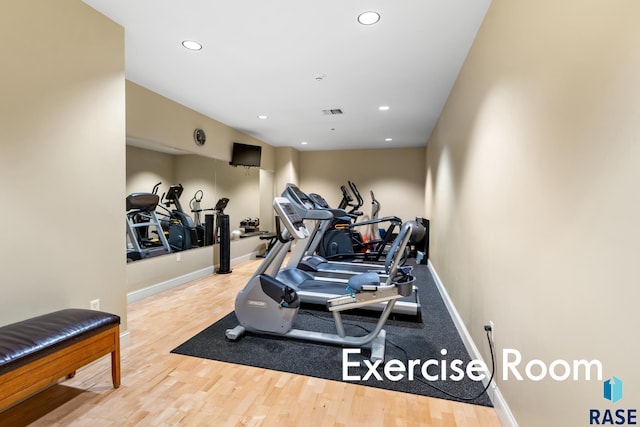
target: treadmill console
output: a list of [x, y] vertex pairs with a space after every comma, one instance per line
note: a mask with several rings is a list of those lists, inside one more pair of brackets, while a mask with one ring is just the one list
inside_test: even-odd
[[214, 208], [214, 211], [219, 211], [221, 215], [229, 202], [229, 199], [227, 198], [223, 198], [219, 199]]
[[179, 199], [183, 191], [183, 187], [180, 183], [176, 185], [171, 185], [165, 197], [163, 197], [167, 200], [174, 201]]
[[291, 235], [296, 239], [304, 239], [308, 237], [309, 233], [300, 215], [298, 214], [289, 200], [283, 197], [276, 197], [273, 202], [273, 206], [277, 214]]
[[300, 205], [304, 206], [306, 209], [310, 210], [314, 209], [314, 204], [307, 194], [301, 191], [299, 187], [294, 184], [290, 183], [286, 185], [285, 193], [293, 200]]
[[316, 208], [321, 209], [330, 209], [329, 205], [323, 197], [318, 194], [314, 193], [310, 193], [308, 196], [313, 202]]

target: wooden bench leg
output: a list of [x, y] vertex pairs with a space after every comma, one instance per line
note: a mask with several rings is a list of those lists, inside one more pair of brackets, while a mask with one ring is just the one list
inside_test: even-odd
[[119, 332], [119, 328], [115, 328], [115, 350], [111, 354], [111, 363], [112, 377], [113, 387], [117, 389], [120, 385], [121, 381], [120, 356], [120, 349]]

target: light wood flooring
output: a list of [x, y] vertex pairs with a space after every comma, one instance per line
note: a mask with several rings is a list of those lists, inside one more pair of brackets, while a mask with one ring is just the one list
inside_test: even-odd
[[245, 284], [260, 260], [252, 260], [234, 267], [232, 274], [209, 276], [131, 304], [128, 313], [129, 343], [122, 348], [122, 386], [118, 389], [112, 389], [108, 356], [78, 371], [75, 378], [63, 381], [0, 414], [0, 426], [174, 426], [350, 426], [431, 426], [444, 427], [501, 426], [494, 409], [350, 384], [172, 354], [171, 350], [231, 311], [237, 291]]

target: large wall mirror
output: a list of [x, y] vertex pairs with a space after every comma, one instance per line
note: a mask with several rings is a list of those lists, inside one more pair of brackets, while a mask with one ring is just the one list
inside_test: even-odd
[[[126, 163], [126, 194], [145, 192], [151, 192], [156, 184], [160, 183], [156, 193], [162, 200], [156, 211], [159, 220], [166, 221], [169, 210], [176, 210], [176, 205], [166, 198], [172, 186], [181, 185], [182, 189], [179, 202], [184, 212], [193, 220], [199, 219], [192, 210], [196, 200], [203, 211], [199, 215], [204, 227], [205, 215], [214, 215], [215, 211], [207, 210], [214, 208], [220, 199], [228, 197], [229, 201], [223, 212], [229, 215], [230, 229], [239, 234], [245, 235], [247, 230], [251, 231], [251, 227], [241, 227], [242, 222], [251, 224], [254, 219], [260, 220], [261, 212], [265, 215], [264, 209], [261, 203], [261, 176], [265, 173], [258, 168], [233, 167], [226, 161], [205, 157], [152, 142], [143, 141], [127, 138]], [[257, 228], [268, 229], [271, 218], [263, 218]], [[191, 246], [194, 250], [202, 246], [196, 245], [194, 241]], [[132, 245], [128, 235], [127, 244], [129, 250]], [[148, 237], [158, 239], [157, 233]], [[172, 252], [176, 252], [176, 248], [172, 246]], [[163, 205], [162, 201], [169, 204], [169, 206]]]

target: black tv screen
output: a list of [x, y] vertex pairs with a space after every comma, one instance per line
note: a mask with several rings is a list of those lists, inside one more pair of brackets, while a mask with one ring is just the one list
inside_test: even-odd
[[233, 146], [232, 157], [230, 165], [237, 166], [259, 167], [261, 159], [261, 146], [257, 146], [233, 142]]

